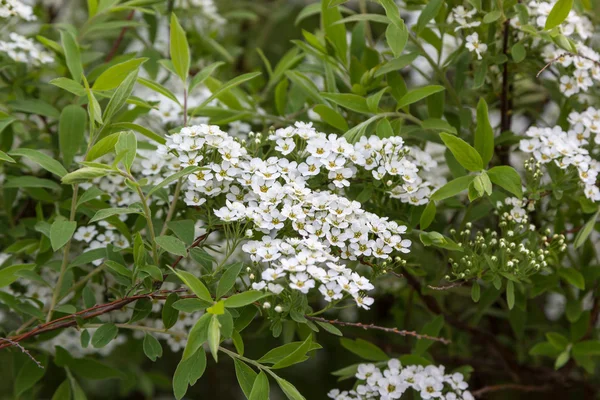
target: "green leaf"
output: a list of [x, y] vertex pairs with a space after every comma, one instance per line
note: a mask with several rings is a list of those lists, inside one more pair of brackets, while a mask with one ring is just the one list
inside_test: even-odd
[[113, 117], [125, 104], [127, 100], [131, 94], [133, 90], [137, 77], [138, 70], [136, 69], [128, 75], [118, 87], [109, 101], [104, 112], [103, 117], [105, 121], [110, 121]]
[[348, 131], [348, 125], [344, 117], [339, 113], [333, 109], [328, 106], [321, 104], [317, 104], [313, 109], [321, 118], [324, 122], [332, 126], [341, 131]]
[[[434, 337], [439, 335], [444, 325], [444, 318], [442, 315], [438, 315], [432, 320], [424, 325], [420, 333]], [[418, 339], [418, 340], [412, 354], [423, 355], [427, 350], [435, 341], [428, 339]]]
[[96, 212], [94, 216], [90, 221], [90, 223], [105, 219], [114, 215], [123, 215], [135, 213], [140, 213], [140, 209], [126, 208], [108, 208], [106, 209], [102, 209]]
[[237, 308], [245, 306], [261, 299], [270, 295], [269, 293], [265, 293], [258, 291], [251, 290], [249, 291], [243, 292], [229, 297], [224, 300], [225, 307], [230, 308]]
[[364, 97], [353, 94], [343, 93], [321, 93], [322, 97], [350, 110], [365, 114], [369, 114], [371, 113], [368, 107], [366, 99]]
[[102, 110], [92, 90], [87, 87], [87, 82], [83, 81], [86, 83], [86, 94], [88, 101], [88, 113], [90, 120], [99, 124], [103, 124], [102, 115]]
[[15, 100], [8, 103], [12, 109], [18, 111], [30, 114], [39, 115], [51, 118], [57, 119], [60, 117], [60, 113], [58, 109], [46, 102], [42, 100], [38, 99], [24, 99], [22, 100]]
[[585, 278], [580, 272], [573, 268], [559, 268], [558, 271], [559, 275], [567, 282], [582, 290], [585, 290]]
[[222, 315], [225, 313], [225, 309], [224, 302], [221, 300], [215, 303], [210, 307], [207, 308], [207, 313], [212, 314], [218, 315]]
[[337, 55], [343, 64], [347, 64], [347, 54], [348, 50], [346, 32], [345, 26], [342, 24], [335, 24], [342, 19], [342, 17], [338, 7], [329, 7], [326, 1], [322, 1], [321, 14], [321, 26], [327, 39], [332, 43]]
[[490, 123], [488, 113], [488, 107], [486, 102], [482, 96], [478, 102], [477, 111], [477, 127], [475, 133], [475, 137], [474, 141], [475, 147], [482, 159], [483, 165], [487, 165], [493, 156], [494, 150], [494, 136], [491, 124]]
[[429, 21], [433, 19], [437, 16], [441, 9], [443, 4], [443, 0], [430, 0], [426, 5], [419, 16], [416, 26], [415, 30], [418, 36], [424, 30]]
[[127, 171], [130, 172], [133, 163], [135, 159], [137, 150], [137, 141], [136, 137], [134, 133], [130, 131], [126, 132], [121, 132], [117, 141], [115, 145], [115, 150], [117, 158], [121, 158], [121, 160]]
[[95, 81], [92, 87], [93, 90], [102, 91], [111, 90], [117, 88], [130, 73], [138, 69], [148, 58], [137, 58], [113, 65], [104, 71]]
[[299, 346], [292, 352], [288, 354], [272, 366], [273, 369], [278, 369], [287, 367], [303, 361], [306, 359], [306, 354], [310, 349], [312, 341], [312, 335], [308, 335], [304, 342]]
[[24, 148], [19, 148], [10, 152], [10, 156], [20, 156], [28, 158], [31, 161], [37, 164], [46, 170], [60, 177], [62, 177], [67, 174], [67, 170], [57, 161], [48, 155], [37, 150]]
[[70, 173], [64, 176], [60, 181], [64, 184], [71, 184], [91, 181], [96, 178], [105, 176], [109, 174], [111, 171], [103, 168], [88, 167], [84, 167]]
[[106, 323], [99, 327], [94, 333], [92, 337], [91, 342], [94, 348], [101, 348], [105, 346], [114, 339], [115, 339], [118, 333], [118, 329], [116, 325], [112, 323]]
[[59, 146], [64, 165], [69, 166], [73, 161], [74, 156], [78, 153], [81, 146], [84, 140], [84, 135], [86, 124], [87, 114], [82, 107], [75, 105], [67, 105], [62, 111], [60, 115], [58, 133], [59, 131]]
[[506, 295], [507, 303], [510, 310], [514, 307], [515, 302], [514, 285], [513, 281], [508, 280], [506, 286]]
[[4, 189], [11, 188], [45, 188], [55, 190], [61, 190], [60, 185], [53, 181], [48, 179], [44, 179], [33, 176], [22, 176], [14, 177], [10, 176], [12, 177], [8, 177], [3, 186]]
[[494, 10], [486, 14], [483, 18], [483, 23], [488, 24], [496, 21], [502, 16], [502, 12], [498, 10]]
[[168, 221], [168, 228], [181, 240], [188, 245], [190, 245], [193, 243], [195, 235], [195, 222], [189, 218], [185, 220]]
[[577, 343], [573, 345], [572, 352], [573, 356], [577, 357], [590, 356], [600, 356], [600, 340], [586, 340]]
[[436, 210], [435, 202], [434, 201], [430, 201], [427, 205], [420, 217], [420, 229], [423, 230], [427, 229], [431, 224], [435, 218]]
[[491, 182], [501, 187], [519, 198], [523, 197], [521, 178], [517, 172], [513, 167], [507, 166], [498, 166], [494, 167], [487, 171], [487, 174]]
[[172, 182], [177, 181], [178, 179], [191, 174], [202, 169], [197, 166], [189, 166], [174, 174], [169, 176], [155, 186], [148, 192], [148, 196], [149, 196], [156, 192], [156, 191]]
[[278, 384], [282, 390], [289, 400], [306, 400], [304, 396], [302, 396], [298, 390], [290, 383], [286, 380], [277, 376], [276, 375], [276, 380]]
[[131, 279], [133, 276], [133, 272], [131, 271], [121, 264], [115, 261], [110, 260], [106, 260], [104, 263], [108, 268], [118, 274], [126, 277]]
[[389, 358], [384, 351], [375, 345], [369, 342], [362, 339], [350, 340], [352, 339], [342, 338], [340, 341], [341, 345], [353, 353], [366, 360], [373, 361], [387, 361]]
[[220, 95], [227, 92], [233, 88], [238, 86], [261, 75], [261, 72], [251, 72], [236, 77], [227, 82], [220, 86], [215, 91], [211, 90], [212, 95], [205, 100], [198, 108], [199, 109], [205, 106]]
[[447, 133], [441, 132], [440, 136], [443, 141], [459, 163], [465, 168], [470, 171], [479, 171], [483, 169], [483, 162], [481, 157], [477, 151], [465, 141], [458, 137]]
[[[277, 363], [295, 351], [305, 343], [298, 341], [296, 342], [291, 342], [270, 350], [257, 361], [264, 364], [266, 363], [273, 364]], [[319, 344], [311, 341], [308, 351], [314, 350], [322, 348]]]
[[188, 358], [183, 359], [178, 365], [173, 378], [173, 389], [176, 400], [181, 400], [187, 391], [188, 385], [194, 385], [203, 374], [206, 368], [206, 355], [204, 349], [201, 348]]
[[31, 360], [27, 358], [21, 366], [14, 381], [14, 389], [15, 399], [19, 399], [23, 393], [31, 388], [43, 377], [46, 372], [45, 366], [47, 366], [48, 359], [46, 355], [42, 353], [39, 361], [42, 366], [41, 368]]
[[391, 22], [399, 28], [404, 27], [404, 22], [400, 16], [398, 5], [392, 0], [379, 0], [381, 4], [384, 8], [387, 16]]
[[448, 198], [453, 197], [467, 189], [472, 181], [476, 178], [472, 175], [464, 175], [466, 176], [459, 177], [447, 183], [436, 191], [432, 195], [430, 199], [434, 201], [439, 201]]
[[471, 297], [474, 302], [479, 302], [480, 296], [480, 285], [477, 283], [479, 282], [474, 282], [471, 289]]
[[212, 303], [213, 300], [210, 293], [206, 287], [197, 277], [186, 271], [180, 270], [172, 270], [183, 282], [187, 286], [191, 289], [194, 294], [200, 299]]
[[225, 64], [224, 62], [220, 61], [219, 62], [215, 62], [205, 67], [192, 78], [189, 85], [188, 92], [191, 93], [194, 88], [199, 85], [203, 83], [207, 78], [213, 74], [216, 69]]
[[377, 70], [374, 75], [376, 77], [392, 72], [396, 72], [409, 65], [418, 57], [418, 53], [411, 53], [402, 55], [387, 62], [381, 65]]
[[35, 268], [35, 264], [17, 264], [0, 269], [0, 287], [4, 287], [9, 285], [16, 281], [19, 277], [18, 272], [24, 270], [32, 270]]
[[573, 4], [573, 0], [558, 0], [554, 5], [550, 13], [547, 18], [544, 29], [549, 30], [561, 24], [568, 16], [572, 8]]
[[156, 243], [162, 248], [168, 252], [179, 256], [186, 257], [187, 255], [187, 248], [184, 242], [174, 236], [166, 235], [156, 237]]
[[208, 330], [208, 343], [215, 362], [218, 362], [218, 348], [220, 343], [221, 335], [220, 329], [221, 325], [218, 318], [218, 315], [214, 314], [211, 319]]
[[66, 62], [68, 68], [74, 81], [78, 83], [82, 81], [83, 77], [83, 69], [81, 61], [81, 57], [78, 45], [73, 35], [66, 31], [61, 31], [60, 34], [62, 46], [64, 50]]
[[88, 153], [87, 161], [92, 161], [114, 150], [114, 148], [120, 136], [120, 131], [109, 135], [101, 139], [94, 145], [92, 147]]
[[556, 358], [554, 369], [557, 370], [564, 366], [569, 360], [570, 358], [570, 353], [568, 349], [564, 351]]
[[77, 227], [77, 223], [73, 221], [68, 221], [63, 219], [54, 221], [50, 229], [50, 239], [53, 250], [56, 251], [63, 247], [71, 238], [75, 231]]
[[316, 103], [328, 104], [326, 100], [321, 96], [318, 87], [305, 75], [297, 71], [290, 71], [285, 71], [285, 75], [307, 96]]
[[152, 334], [146, 333], [144, 337], [143, 344], [143, 349], [144, 353], [148, 358], [154, 362], [156, 359], [161, 357], [163, 353], [162, 347], [160, 343]]
[[79, 97], [87, 95], [85, 89], [82, 85], [75, 81], [71, 79], [62, 77], [51, 80], [49, 83], [65, 90]]
[[400, 57], [407, 43], [409, 34], [408, 30], [404, 24], [400, 27], [390, 23], [386, 29], [385, 36], [386, 34], [386, 40], [395, 57], [396, 58]]
[[398, 109], [402, 108], [419, 101], [435, 93], [445, 90], [444, 86], [434, 85], [422, 87], [408, 91], [399, 101], [397, 107]]
[[176, 96], [168, 89], [156, 82], [146, 79], [147, 78], [138, 77], [137, 82], [150, 89], [162, 95], [180, 105], [180, 103]]
[[[171, 293], [167, 298], [163, 306], [162, 311], [162, 321], [165, 329], [169, 329], [174, 326], [178, 319], [179, 315], [179, 310], [172, 306], [179, 300], [179, 296], [175, 293]], [[189, 300], [199, 300], [197, 299], [186, 299]]]
[[513, 60], [517, 63], [519, 63], [525, 59], [527, 54], [525, 47], [522, 42], [518, 42], [513, 45], [511, 49], [511, 53]]
[[67, 379], [61, 383], [55, 392], [51, 400], [67, 400], [71, 399], [71, 389], [69, 380]]
[[173, 308], [180, 311], [189, 313], [197, 311], [203, 310], [212, 305], [212, 302], [208, 302], [203, 300], [192, 298], [182, 299], [177, 301], [173, 304]]
[[15, 160], [6, 154], [5, 152], [1, 151], [0, 152], [0, 161], [4, 161], [12, 163], [15, 163]]
[[185, 31], [182, 28], [175, 14], [171, 13], [170, 36], [170, 55], [174, 69], [183, 82], [186, 82], [188, 75], [190, 63], [190, 53]]
[[343, 334], [338, 328], [331, 324], [326, 322], [316, 321], [315, 320], [316, 323], [328, 332], [334, 335], [339, 336], [343, 336]]
[[237, 278], [243, 266], [243, 262], [238, 262], [227, 267], [220, 280], [217, 287], [216, 296], [217, 300], [220, 298], [233, 288]]
[[161, 136], [155, 133], [149, 129], [140, 125], [134, 123], [126, 122], [120, 122], [118, 123], [114, 123], [110, 125], [112, 129], [121, 131], [126, 130], [132, 130], [136, 132], [140, 133], [150, 139], [160, 144], [165, 144], [166, 140]]
[[250, 395], [248, 398], [250, 400], [269, 400], [269, 382], [267, 376], [262, 370], [255, 379], [252, 388]]
[[233, 358], [235, 367], [236, 376], [241, 389], [245, 396], [249, 398], [252, 390], [253, 384], [255, 380], [257, 375], [252, 368], [242, 361], [236, 358]]
[[588, 221], [587, 221], [583, 227], [577, 234], [574, 241], [574, 248], [578, 248], [583, 245], [591, 233], [594, 229], [595, 224], [600, 214], [600, 208]]

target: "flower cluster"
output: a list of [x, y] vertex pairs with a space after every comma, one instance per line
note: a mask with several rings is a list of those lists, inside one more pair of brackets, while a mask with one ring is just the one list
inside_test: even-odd
[[391, 359], [383, 370], [373, 364], [360, 364], [355, 377], [360, 381], [356, 389], [348, 391], [341, 391], [337, 389], [331, 390], [328, 395], [333, 400], [356, 400], [377, 399], [386, 400], [399, 399], [409, 388], [417, 392], [421, 399], [470, 400], [474, 399], [473, 395], [467, 390], [468, 384], [461, 373], [446, 374], [444, 366], [424, 366], [411, 365], [403, 367], [398, 359]]
[[17, 17], [22, 19], [26, 21], [32, 21], [36, 20], [36, 18], [31, 7], [28, 5], [24, 4], [17, 0], [3, 0], [0, 4], [0, 18], [6, 18]]
[[327, 173], [327, 177], [337, 189], [350, 186], [350, 180], [356, 176], [359, 167], [371, 173], [366, 179], [372, 178], [385, 182], [386, 190], [392, 198], [399, 198], [402, 202], [417, 205], [426, 204], [431, 193], [446, 182], [438, 179], [428, 179], [427, 173], [437, 168], [437, 162], [427, 153], [415, 147], [405, 146], [402, 138], [398, 136], [382, 139], [377, 136], [363, 137], [356, 143], [351, 145], [344, 137], [318, 132], [310, 125], [298, 122], [293, 126], [279, 129], [269, 136], [270, 140], [275, 141], [276, 145], [275, 149], [285, 156], [293, 152], [301, 157], [307, 158], [298, 164], [298, 169], [302, 175], [310, 177], [318, 175], [323, 168]]
[[470, 10], [465, 9], [465, 7], [461, 5], [453, 8], [448, 17], [448, 23], [455, 23], [458, 25], [455, 29], [455, 32], [463, 29], [467, 29], [476, 27], [481, 25], [481, 21], [472, 21], [473, 17], [476, 13], [478, 11], [474, 8]]
[[[586, 92], [593, 84], [595, 80], [600, 80], [600, 55], [583, 43], [593, 35], [593, 25], [587, 17], [579, 15], [573, 8], [560, 26], [562, 33], [574, 42], [577, 49], [576, 54], [571, 54], [553, 44], [545, 45], [542, 55], [547, 63], [553, 63], [553, 68], [558, 67], [560, 75], [559, 84], [561, 92], [568, 97], [581, 92]], [[541, 29], [545, 28], [546, 21], [556, 1], [538, 1], [529, 1], [527, 5], [529, 17], [529, 24]], [[512, 18], [511, 23], [516, 29], [523, 29], [518, 18]]]
[[600, 143], [600, 110], [589, 108], [582, 113], [574, 112], [570, 113], [568, 119], [570, 126], [569, 130], [565, 132], [558, 126], [548, 128], [530, 127], [525, 134], [531, 139], [524, 139], [520, 141], [519, 146], [522, 151], [532, 154], [536, 160], [543, 164], [554, 162], [560, 169], [567, 170], [573, 167], [577, 171], [578, 177], [584, 189], [585, 196], [592, 201], [600, 201], [600, 191], [596, 183], [597, 176], [600, 169], [600, 163], [592, 157], [593, 146], [591, 145], [592, 139], [595, 144]]
[[14, 61], [38, 66], [44, 64], [49, 64], [54, 62], [53, 56], [31, 40], [12, 31], [9, 36], [10, 41], [0, 41], [0, 53], [5, 53]]
[[[321, 282], [320, 291], [328, 301], [341, 299], [344, 293], [351, 295], [359, 306], [367, 308], [373, 300], [364, 296], [364, 292], [373, 288], [366, 278], [360, 276], [339, 263], [339, 259], [358, 260], [364, 257], [389, 258], [393, 251], [408, 253], [411, 242], [401, 237], [407, 228], [363, 210], [359, 203], [325, 190], [317, 191], [311, 189], [306, 181], [323, 165], [332, 163], [336, 173], [343, 174], [342, 170], [352, 170], [345, 164], [351, 156], [360, 164], [367, 165], [366, 158], [373, 160], [372, 164], [386, 165], [384, 160], [375, 155], [384, 153], [383, 147], [375, 148], [363, 141], [362, 145], [368, 157], [346, 142], [333, 137], [323, 140], [310, 125], [297, 124], [290, 132], [289, 139], [296, 134], [306, 134], [307, 148], [310, 153], [319, 156], [301, 163], [278, 157], [260, 158], [250, 156], [247, 149], [238, 141], [215, 126], [202, 125], [183, 128], [180, 132], [168, 137], [166, 145], [159, 148], [158, 153], [185, 166], [200, 166], [201, 169], [189, 175], [185, 189], [185, 202], [191, 206], [199, 206], [221, 194], [225, 194], [224, 205], [214, 210], [214, 214], [225, 223], [251, 223], [256, 230], [265, 234], [260, 240], [247, 242], [242, 248], [254, 260], [268, 266], [261, 274], [262, 280], [254, 283], [254, 289], [265, 289], [277, 294], [284, 289], [283, 283], [291, 289], [306, 293], [315, 286], [315, 281]], [[403, 173], [407, 180], [417, 181], [416, 171], [406, 169], [400, 161], [388, 166], [397, 174]], [[295, 146], [295, 142], [278, 139], [281, 150], [288, 153], [289, 147]], [[402, 143], [389, 140], [389, 156]], [[336, 176], [333, 181], [341, 182]], [[393, 168], [403, 169], [397, 172]]]
[[529, 217], [526, 210], [534, 210], [534, 202], [526, 199], [520, 200], [511, 196], [496, 204], [499, 223], [500, 233], [487, 228], [482, 231], [477, 231], [472, 238], [472, 223], [467, 223], [465, 229], [459, 232], [451, 228], [450, 232], [466, 252], [457, 260], [450, 258], [451, 268], [451, 273], [444, 278], [449, 281], [460, 279], [469, 279], [475, 277], [480, 277], [489, 269], [494, 276], [501, 276], [505, 274], [523, 278], [536, 273], [546, 267], [556, 259], [556, 254], [566, 251], [565, 236], [557, 234], [550, 238], [543, 234], [538, 234], [534, 225], [529, 223]]
[[[563, 35], [570, 37], [577, 35], [583, 40], [585, 40], [591, 37], [593, 30], [593, 26], [590, 20], [586, 17], [581, 16], [572, 8], [567, 17], [561, 24], [561, 28]], [[527, 6], [531, 24], [542, 30], [545, 29], [547, 19], [552, 9], [557, 2], [557, 0], [535, 0], [527, 2], [526, 6]]]

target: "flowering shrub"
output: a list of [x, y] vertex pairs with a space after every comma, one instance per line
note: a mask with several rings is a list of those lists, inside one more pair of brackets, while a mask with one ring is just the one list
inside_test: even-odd
[[600, 67], [595, 28], [599, 3], [587, 0], [481, 1], [337, 1], [90, 0], [83, 2], [5, 0], [0, 5], [0, 339], [1, 398], [32, 399], [139, 398], [300, 399], [436, 399], [511, 398], [517, 393], [556, 398], [593, 398], [599, 395], [600, 313], [598, 249], [600, 113], [596, 99]]

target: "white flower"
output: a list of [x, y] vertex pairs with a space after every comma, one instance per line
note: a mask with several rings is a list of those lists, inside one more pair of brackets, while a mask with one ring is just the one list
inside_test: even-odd
[[86, 243], [90, 243], [94, 238], [98, 232], [96, 227], [92, 225], [88, 226], [83, 226], [78, 229], [75, 233], [73, 237], [76, 240], [81, 241], [85, 241]]
[[487, 50], [487, 44], [479, 42], [478, 32], [477, 34], [476, 32], [466, 37], [466, 48], [471, 52], [476, 52], [477, 55], [479, 60], [483, 59], [481, 54], [486, 52]]

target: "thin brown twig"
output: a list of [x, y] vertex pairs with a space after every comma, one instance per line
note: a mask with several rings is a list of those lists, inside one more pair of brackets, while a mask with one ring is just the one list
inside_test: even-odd
[[327, 323], [334, 325], [359, 328], [366, 330], [378, 330], [386, 332], [400, 335], [405, 336], [410, 336], [414, 337], [418, 339], [426, 339], [443, 343], [444, 344], [450, 344], [451, 340], [444, 338], [431, 336], [424, 334], [420, 334], [414, 331], [400, 330], [397, 328], [392, 328], [380, 326], [372, 324], [368, 324], [340, 321], [336, 319], [334, 320], [330, 320], [320, 317], [306, 316], [307, 319], [320, 322]]
[[39, 368], [44, 369], [44, 366], [36, 359], [32, 356], [30, 352], [17, 342], [14, 341], [10, 339], [4, 338], [0, 338], [0, 341], [3, 341], [8, 343], [12, 346], [18, 347], [21, 351], [23, 353], [27, 355]]
[[438, 286], [427, 285], [428, 288], [434, 290], [441, 291], [448, 290], [454, 288], [459, 287], [465, 284], [464, 280], [460, 282], [457, 282], [446, 285]]
[[[123, 39], [128, 28], [129, 27], [123, 27], [119, 35], [113, 44], [110, 50], [105, 59], [105, 62], [110, 62], [114, 57]], [[135, 10], [132, 10], [128, 15], [126, 19], [128, 21], [132, 19], [135, 13]]]
[[554, 387], [553, 386], [547, 385], [541, 385], [535, 386], [531, 385], [511, 384], [500, 384], [496, 385], [486, 386], [471, 393], [476, 397], [479, 397], [487, 393], [506, 390], [511, 390], [527, 392], [542, 392], [550, 390]]
[[578, 53], [566, 52], [560, 54], [551, 60], [536, 74], [536, 78], [538, 78], [545, 70], [558, 61], [562, 58], [565, 57], [580, 57], [588, 60], [591, 61], [598, 66], [600, 66], [600, 61], [592, 59], [592, 58], [582, 55]]

